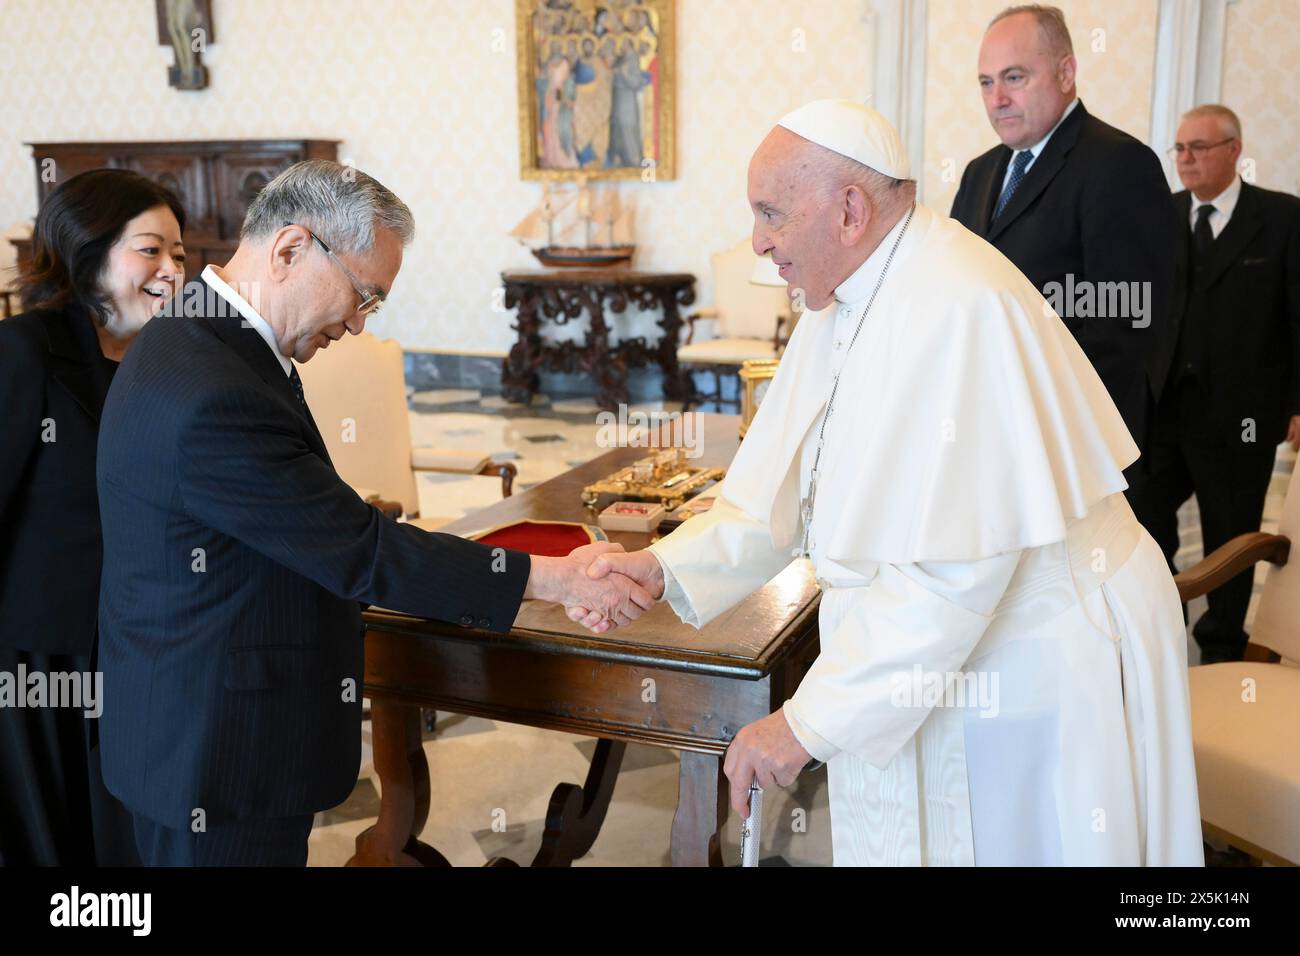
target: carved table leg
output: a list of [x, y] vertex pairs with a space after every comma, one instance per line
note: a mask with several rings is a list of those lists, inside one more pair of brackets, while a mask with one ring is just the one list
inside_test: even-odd
[[381, 805], [377, 822], [357, 836], [355, 853], [346, 866], [449, 866], [448, 862], [440, 853], [417, 839], [427, 820], [430, 798], [429, 769], [422, 745], [420, 708], [375, 698], [370, 705], [375, 768], [381, 782]]
[[548, 808], [542, 846], [533, 861], [532, 866], [569, 866], [573, 860], [584, 856], [590, 849], [598, 835], [607, 812], [626, 747], [626, 743], [601, 739], [597, 743], [585, 782], [582, 787], [567, 783], [559, 784], [553, 792]]
[[628, 400], [627, 377], [627, 363], [620, 348], [611, 349], [609, 342], [609, 328], [605, 320], [604, 311], [597, 296], [589, 300], [590, 327], [587, 338], [585, 363], [590, 369], [597, 386], [596, 404], [603, 409], [616, 411], [620, 404], [626, 404]]
[[664, 290], [659, 294], [663, 317], [658, 323], [663, 330], [657, 348], [657, 360], [663, 372], [664, 392], [666, 398], [673, 401], [688, 401], [691, 397], [692, 387], [689, 372], [679, 366], [677, 352], [682, 321], [678, 306], [691, 304], [695, 298], [693, 285]]
[[529, 404], [537, 390], [539, 382], [537, 371], [543, 360], [538, 310], [541, 296], [539, 290], [528, 285], [520, 289], [507, 284], [505, 306], [510, 309], [518, 296], [517, 322], [514, 327], [518, 333], [518, 340], [511, 349], [502, 367], [502, 393], [507, 401]]
[[722, 755], [682, 751], [679, 781], [679, 800], [671, 832], [671, 862], [673, 866], [722, 866], [719, 832], [726, 819], [728, 806], [727, 782], [722, 771]]

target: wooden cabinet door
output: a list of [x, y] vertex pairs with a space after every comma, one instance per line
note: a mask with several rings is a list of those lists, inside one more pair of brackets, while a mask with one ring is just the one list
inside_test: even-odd
[[220, 218], [219, 234], [224, 238], [237, 238], [249, 206], [263, 187], [285, 169], [303, 158], [300, 152], [266, 152], [232, 153], [214, 156], [213, 161], [215, 184], [215, 199]]
[[205, 165], [202, 156], [175, 152], [161, 153], [139, 153], [125, 158], [125, 166], [172, 190], [178, 196], [187, 215], [186, 234], [211, 234], [215, 232], [214, 214], [209, 195]]
[[58, 186], [79, 173], [93, 169], [119, 167], [121, 162], [116, 158], [105, 154], [102, 149], [91, 148], [83, 150], [72, 149], [68, 150], [63, 149], [42, 153], [34, 152], [38, 190], [38, 202], [43, 203], [47, 196]]

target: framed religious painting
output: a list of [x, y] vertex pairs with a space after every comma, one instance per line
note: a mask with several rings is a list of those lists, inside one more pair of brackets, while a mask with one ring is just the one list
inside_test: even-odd
[[529, 180], [657, 180], [675, 177], [675, 0], [516, 0], [518, 109], [521, 175]]

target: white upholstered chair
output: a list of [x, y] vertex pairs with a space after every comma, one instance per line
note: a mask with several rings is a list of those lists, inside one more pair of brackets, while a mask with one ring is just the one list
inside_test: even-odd
[[383, 509], [390, 513], [399, 511], [422, 527], [433, 528], [449, 519], [428, 516], [420, 518], [416, 473], [420, 471], [501, 476], [503, 497], [510, 495], [516, 470], [512, 462], [492, 462], [488, 452], [412, 447], [402, 356], [400, 345], [365, 332], [357, 336], [346, 336], [315, 354], [310, 361], [298, 366], [308, 403], [339, 476], [366, 498], [373, 491], [384, 501], [401, 505]]
[[[789, 324], [790, 303], [783, 287], [756, 284], [751, 281], [758, 258], [753, 251], [748, 238], [711, 257], [714, 295], [714, 306], [698, 310], [687, 318], [688, 330], [686, 341], [678, 350], [677, 357], [685, 378], [702, 369], [713, 372], [717, 392], [710, 395], [696, 395], [693, 385], [689, 391], [688, 406], [705, 399], [721, 401], [722, 373], [728, 369], [738, 370], [747, 359], [776, 359], [784, 343], [782, 329]], [[707, 334], [701, 334], [697, 326], [707, 321], [712, 325]]]
[[1300, 864], [1300, 559], [1288, 561], [1291, 543], [1300, 535], [1300, 482], [1292, 473], [1277, 534], [1251, 533], [1234, 539], [1176, 578], [1184, 602], [1206, 593], [1262, 559], [1272, 562], [1263, 586], [1245, 661], [1195, 666], [1189, 670], [1195, 756], [1202, 820], [1206, 834], [1273, 864]]

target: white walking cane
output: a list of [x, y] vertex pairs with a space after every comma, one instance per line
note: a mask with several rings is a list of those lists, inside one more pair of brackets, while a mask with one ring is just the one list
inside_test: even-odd
[[762, 799], [763, 791], [754, 780], [749, 788], [749, 801], [750, 813], [747, 819], [742, 820], [740, 840], [741, 867], [757, 867], [759, 863], [759, 855], [762, 820]]
[[[741, 822], [740, 849], [742, 867], [757, 867], [759, 863], [759, 856], [762, 822], [762, 801], [763, 791], [753, 779], [749, 791], [750, 816]], [[823, 766], [823, 762], [813, 758], [803, 768], [802, 772], [816, 770]]]

